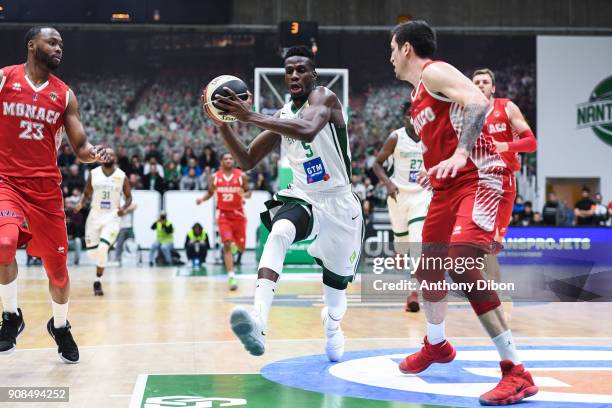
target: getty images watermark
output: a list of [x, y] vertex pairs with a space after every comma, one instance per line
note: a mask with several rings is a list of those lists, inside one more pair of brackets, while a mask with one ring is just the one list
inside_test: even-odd
[[[492, 279], [481, 278], [473, 282], [456, 282], [444, 280], [428, 281], [426, 275], [420, 283], [414, 277], [416, 270], [420, 268], [425, 271], [453, 271], [458, 274], [463, 274], [467, 271], [475, 269], [482, 271], [486, 269], [485, 255], [478, 257], [457, 257], [421, 256], [413, 257], [406, 254], [397, 254], [391, 257], [378, 257], [372, 258], [372, 273], [377, 276], [385, 273], [385, 277], [381, 277], [372, 281], [372, 288], [377, 291], [395, 291], [440, 290], [469, 292], [477, 290], [515, 291], [515, 282], [497, 282]], [[408, 276], [412, 279], [407, 278], [393, 279], [389, 275], [396, 278]]]

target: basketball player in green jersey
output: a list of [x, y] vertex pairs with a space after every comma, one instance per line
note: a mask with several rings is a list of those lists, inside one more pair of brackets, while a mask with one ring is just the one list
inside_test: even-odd
[[243, 122], [265, 129], [247, 146], [242, 143], [229, 125], [217, 122], [224, 142], [244, 171], [252, 168], [263, 158], [281, 145], [286, 153], [293, 173], [293, 182], [266, 203], [267, 210], [261, 214], [262, 222], [270, 231], [259, 265], [253, 311], [240, 307], [234, 308], [230, 320], [233, 331], [252, 355], [264, 354], [268, 315], [287, 250], [293, 242], [315, 238], [308, 251], [323, 269], [323, 290], [326, 307], [321, 311], [326, 337], [326, 352], [330, 361], [338, 361], [344, 353], [344, 337], [339, 325], [347, 309], [346, 290], [348, 283], [353, 280], [360, 258], [364, 229], [360, 200], [351, 190], [351, 156], [343, 107], [335, 94], [327, 88], [315, 85], [317, 77], [312, 52], [304, 47], [294, 47], [287, 51], [284, 61], [286, 85], [292, 100], [273, 116], [252, 112], [250, 101], [241, 101], [229, 88], [225, 88], [232, 96], [216, 98], [215, 105]]

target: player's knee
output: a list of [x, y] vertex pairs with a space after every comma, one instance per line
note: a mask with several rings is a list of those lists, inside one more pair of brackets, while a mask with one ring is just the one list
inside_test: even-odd
[[107, 262], [108, 258], [108, 254], [110, 247], [105, 243], [100, 243], [99, 247], [98, 247], [96, 259], [97, 261], [97, 266], [102, 268], [106, 267]]
[[224, 251], [231, 251], [232, 246], [232, 242], [230, 241], [225, 241], [223, 244]]
[[12, 263], [15, 258], [17, 248], [19, 231], [17, 225], [4, 225], [0, 230], [0, 265], [4, 266]]
[[64, 288], [68, 283], [68, 273], [67, 266], [66, 257], [58, 254], [51, 256], [43, 256], [42, 260], [44, 268], [48, 276], [51, 285], [57, 288]]
[[296, 228], [294, 224], [290, 221], [286, 219], [281, 219], [274, 222], [274, 223], [268, 239], [269, 243], [271, 241], [277, 243], [281, 245], [285, 248], [288, 248], [293, 242], [295, 238], [296, 234]]

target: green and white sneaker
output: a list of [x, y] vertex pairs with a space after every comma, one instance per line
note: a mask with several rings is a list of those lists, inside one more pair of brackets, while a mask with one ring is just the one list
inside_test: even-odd
[[230, 291], [235, 291], [238, 289], [238, 285], [237, 280], [234, 276], [230, 277], [229, 276], [228, 282]]

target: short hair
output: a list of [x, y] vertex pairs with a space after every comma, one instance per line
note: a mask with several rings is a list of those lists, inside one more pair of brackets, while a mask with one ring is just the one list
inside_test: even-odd
[[583, 186], [582, 190], [583, 192], [587, 192], [590, 193], [591, 191], [589, 187], [585, 186]]
[[402, 47], [406, 42], [410, 43], [415, 51], [416, 55], [422, 58], [432, 58], [437, 48], [436, 35], [433, 29], [423, 20], [413, 20], [408, 22], [402, 23], [394, 27], [391, 32], [391, 39], [395, 36], [395, 40], [398, 46]]
[[57, 31], [54, 27], [48, 26], [32, 26], [26, 33], [25, 37], [24, 37], [26, 49], [28, 46], [29, 41], [33, 40], [42, 30], [47, 28], [52, 29]]
[[312, 68], [315, 66], [314, 61], [314, 55], [312, 51], [308, 47], [304, 46], [292, 46], [285, 52], [283, 60], [287, 59], [294, 56], [299, 56], [304, 57], [310, 60]]
[[490, 76], [493, 85], [495, 86], [496, 83], [495, 76], [494, 72], [491, 69], [487, 68], [480, 68], [482, 69], [477, 69], [472, 75], [472, 80], [475, 76], [480, 75], [486, 75]]
[[221, 159], [223, 160], [226, 155], [230, 155], [233, 159], [233, 156], [231, 152], [227, 151], [225, 152], [221, 155]]

